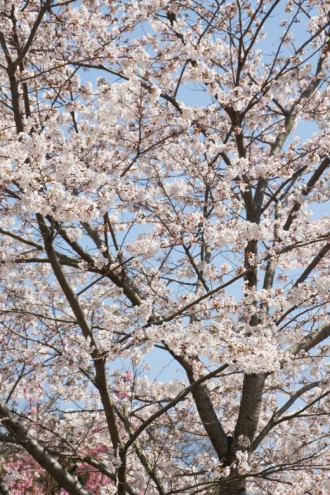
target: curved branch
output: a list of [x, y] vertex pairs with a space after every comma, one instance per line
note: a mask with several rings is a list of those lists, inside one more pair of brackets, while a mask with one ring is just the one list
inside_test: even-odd
[[288, 410], [294, 403], [298, 399], [306, 392], [318, 386], [321, 383], [318, 381], [307, 385], [298, 390], [278, 411], [274, 412], [271, 418], [266, 425], [258, 435], [254, 441], [251, 446], [251, 451], [254, 451], [268, 434], [274, 426], [278, 425], [278, 418]]
[[94, 495], [89, 491], [85, 490], [77, 479], [70, 474], [55, 458], [50, 455], [44, 447], [40, 444], [38, 440], [30, 435], [25, 429], [21, 422], [16, 419], [5, 405], [0, 401], [0, 416], [2, 424], [7, 430], [12, 438], [27, 451], [35, 461], [49, 473], [56, 482], [71, 495]]
[[322, 248], [312, 261], [297, 280], [293, 286], [293, 288], [298, 287], [298, 285], [304, 282], [309, 275], [319, 263], [327, 254], [330, 250], [330, 243], [325, 244]]
[[77, 297], [74, 293], [67, 280], [54, 250], [52, 243], [52, 234], [46, 223], [44, 217], [38, 213], [37, 217], [39, 228], [43, 237], [45, 248], [55, 276], [76, 318], [83, 335], [86, 339], [90, 339], [94, 347], [91, 351], [91, 356], [94, 361], [94, 365], [96, 373], [96, 386], [99, 391], [103, 406], [107, 422], [109, 432], [115, 451], [120, 443], [119, 433], [117, 428], [112, 399], [110, 395], [107, 379], [105, 357], [99, 354], [93, 335], [92, 331], [86, 319]]
[[230, 365], [225, 364], [219, 368], [200, 378], [187, 387], [182, 391], [173, 399], [165, 406], [158, 411], [151, 415], [148, 419], [143, 422], [126, 443], [123, 450], [127, 451], [128, 449], [148, 426], [159, 417], [169, 410], [182, 400], [191, 392], [197, 387], [204, 382], [209, 379], [215, 376], [222, 371]]
[[323, 173], [328, 167], [330, 164], [330, 159], [327, 155], [322, 161], [318, 168], [314, 172], [300, 196], [295, 202], [292, 208], [284, 225], [283, 230], [288, 231], [291, 225], [302, 205], [305, 199], [312, 190], [315, 185], [320, 178]]
[[297, 355], [301, 351], [307, 352], [316, 346], [323, 341], [330, 337], [330, 323], [323, 325], [315, 331], [306, 336], [302, 341], [291, 348], [290, 351], [293, 355]]

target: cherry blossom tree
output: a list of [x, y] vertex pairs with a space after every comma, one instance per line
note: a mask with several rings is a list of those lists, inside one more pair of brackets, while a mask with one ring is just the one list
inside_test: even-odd
[[[329, 298], [329, 219], [323, 210], [329, 194], [330, 31], [329, 2], [322, 0], [79, 0], [0, 0], [0, 195], [0, 321], [1, 325], [0, 410], [0, 493], [10, 495], [205, 494], [234, 495], [319, 495], [329, 493], [329, 436], [326, 426], [329, 416], [326, 339], [330, 336], [330, 325], [326, 305]], [[161, 375], [165, 355], [173, 371]]]

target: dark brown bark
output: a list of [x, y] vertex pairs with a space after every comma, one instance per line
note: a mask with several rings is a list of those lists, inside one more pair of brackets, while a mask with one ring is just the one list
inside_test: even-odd
[[[226, 463], [228, 451], [228, 437], [223, 428], [217, 416], [206, 384], [202, 383], [193, 388], [191, 392], [193, 396], [199, 416], [211, 442], [217, 454], [220, 461]], [[189, 380], [190, 384], [194, 384], [195, 381], [193, 371], [191, 366], [184, 358], [179, 357], [172, 353], [172, 354], [185, 369]]]
[[317, 255], [306, 268], [304, 271], [296, 281], [293, 287], [297, 287], [300, 285], [299, 284], [303, 283], [310, 274], [322, 260], [327, 254], [330, 250], [330, 243], [327, 243], [327, 244], [323, 246]]
[[264, 374], [246, 374], [244, 378], [241, 403], [234, 436], [236, 442], [240, 435], [243, 435], [248, 438], [252, 442], [256, 433], [261, 407], [262, 397], [266, 375]]
[[93, 495], [89, 491], [84, 489], [80, 483], [65, 469], [61, 465], [55, 458], [51, 456], [41, 444], [27, 432], [22, 424], [17, 420], [15, 418], [10, 411], [4, 404], [0, 403], [0, 418], [2, 424], [17, 442], [20, 445], [28, 452], [35, 461], [49, 473], [56, 482], [71, 495]]
[[120, 495], [126, 495], [126, 456], [125, 452], [119, 452], [119, 456], [121, 464], [120, 465], [118, 469], [118, 473], [117, 494]]
[[201, 384], [191, 391], [201, 420], [211, 442], [218, 456], [220, 461], [225, 461], [227, 457], [228, 443], [228, 438], [215, 412], [206, 384]]
[[293, 346], [290, 351], [293, 355], [297, 354], [301, 351], [307, 352], [323, 341], [330, 337], [330, 324], [323, 325], [315, 331], [306, 336], [301, 342]]
[[99, 353], [90, 327], [81, 308], [77, 297], [74, 293], [67, 280], [64, 272], [58, 260], [52, 244], [53, 240], [51, 231], [47, 225], [45, 219], [41, 214], [37, 214], [38, 225], [44, 240], [45, 249], [52, 267], [55, 276], [76, 318], [78, 324], [85, 338], [89, 338], [93, 347], [91, 351], [91, 356], [94, 361], [94, 367], [96, 375], [95, 384], [99, 392], [107, 422], [108, 429], [114, 450], [117, 452], [120, 458], [121, 464], [118, 470], [118, 495], [125, 495], [126, 492], [125, 487], [126, 483], [125, 474], [125, 470], [126, 462], [124, 453], [120, 454], [120, 439], [118, 431], [113, 402], [109, 390], [106, 368], [106, 360], [105, 356]]
[[24, 131], [24, 128], [22, 116], [20, 108], [20, 102], [18, 84], [15, 74], [15, 68], [11, 66], [8, 69], [8, 75], [10, 83], [11, 97], [14, 114], [15, 123], [18, 134]]
[[235, 480], [221, 483], [217, 489], [214, 495], [246, 495], [246, 484], [245, 479], [237, 479]]
[[305, 199], [309, 194], [312, 190], [324, 172], [326, 171], [330, 164], [330, 159], [327, 155], [322, 161], [318, 168], [314, 172], [312, 176], [303, 190], [300, 199], [296, 200], [290, 212], [283, 228], [283, 230], [287, 231], [290, 229], [291, 225], [300, 209]]
[[[130, 300], [133, 306], [138, 306], [142, 304], [142, 299], [137, 288], [133, 284], [127, 275], [123, 267], [119, 275], [119, 271], [114, 272], [108, 271], [110, 272], [104, 274], [117, 286], [121, 288], [126, 297]], [[112, 264], [116, 264], [116, 261], [106, 249], [104, 249], [102, 240], [99, 235], [97, 231], [91, 227], [88, 223], [84, 222], [82, 224], [88, 234], [102, 253], [105, 259], [108, 259], [110, 265]]]

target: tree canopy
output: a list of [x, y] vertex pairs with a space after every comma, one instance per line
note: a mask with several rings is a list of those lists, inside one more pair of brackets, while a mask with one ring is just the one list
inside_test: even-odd
[[0, 493], [8, 495], [146, 495], [203, 494], [236, 495], [323, 495], [329, 491], [329, 384], [326, 340], [329, 336], [329, 218], [323, 208], [329, 196], [330, 27], [329, 4], [321, 0], [124, 0], [0, 0], [0, 356]]

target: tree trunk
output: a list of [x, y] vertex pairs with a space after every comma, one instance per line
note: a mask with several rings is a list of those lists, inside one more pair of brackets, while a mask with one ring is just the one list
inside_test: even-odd
[[244, 479], [239, 479], [237, 480], [231, 481], [226, 483], [225, 481], [220, 484], [219, 485], [214, 491], [214, 495], [246, 495], [246, 484]]

